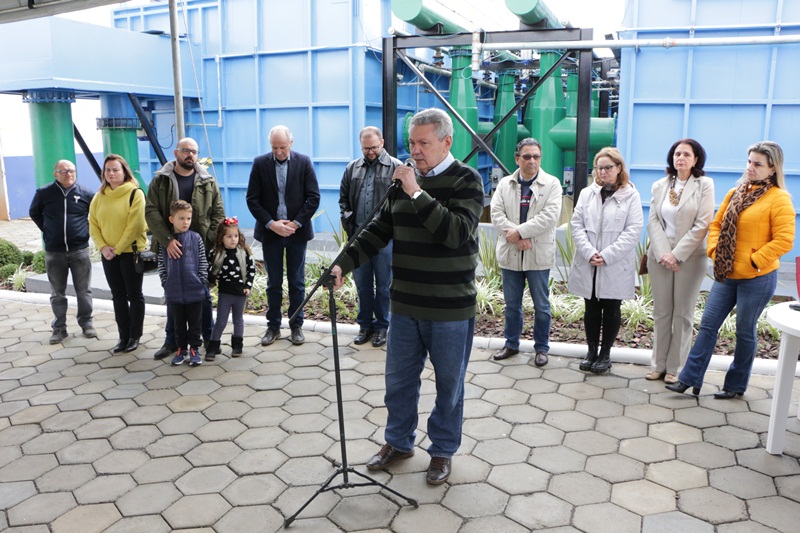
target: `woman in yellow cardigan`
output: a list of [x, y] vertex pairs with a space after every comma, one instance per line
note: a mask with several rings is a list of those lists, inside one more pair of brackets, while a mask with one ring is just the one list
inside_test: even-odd
[[783, 154], [779, 145], [770, 141], [763, 141], [749, 147], [747, 169], [736, 187], [729, 191], [710, 226], [708, 238], [708, 256], [713, 260], [715, 281], [708, 297], [697, 337], [677, 383], [665, 387], [676, 392], [684, 392], [691, 386], [693, 394], [698, 395], [702, 386], [704, 375], [716, 344], [719, 329], [729, 313], [736, 307], [736, 340], [734, 358], [727, 372], [722, 390], [714, 394], [715, 399], [729, 399], [743, 395], [747, 387], [757, 347], [756, 325], [759, 317], [772, 297], [776, 288], [780, 257], [793, 247], [795, 228], [795, 213], [790, 196], [786, 190], [783, 171]]
[[90, 235], [101, 253], [104, 272], [112, 294], [115, 317], [119, 334], [119, 342], [113, 349], [113, 353], [131, 352], [137, 349], [143, 328], [145, 304], [142, 289], [143, 275], [135, 272], [132, 245], [134, 241], [140, 251], [146, 248], [145, 196], [143, 192], [138, 190], [138, 185], [127, 162], [120, 155], [110, 154], [104, 160], [101, 187], [91, 203], [89, 213]]

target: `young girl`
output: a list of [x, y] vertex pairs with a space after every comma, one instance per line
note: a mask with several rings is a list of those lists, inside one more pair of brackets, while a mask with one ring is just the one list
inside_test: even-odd
[[231, 341], [233, 358], [242, 355], [244, 322], [243, 314], [247, 297], [251, 291], [255, 273], [255, 266], [250, 248], [246, 244], [245, 237], [239, 227], [237, 217], [224, 218], [218, 228], [214, 248], [211, 253], [209, 262], [210, 266], [209, 285], [219, 284], [216, 323], [212, 333], [205, 357], [206, 361], [213, 361], [216, 355], [221, 353], [220, 346], [221, 335], [227, 325], [229, 313], [233, 310], [233, 321], [234, 329]]

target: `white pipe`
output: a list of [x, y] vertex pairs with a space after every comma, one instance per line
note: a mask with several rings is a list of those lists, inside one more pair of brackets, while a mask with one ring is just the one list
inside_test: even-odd
[[182, 84], [180, 58], [180, 45], [178, 29], [177, 6], [176, 0], [169, 0], [169, 13], [170, 35], [172, 54], [172, 64], [174, 84], [174, 96], [175, 118], [177, 140], [185, 138], [185, 126]]
[[671, 38], [657, 39], [631, 39], [609, 40], [573, 41], [555, 41], [482, 44], [480, 50], [537, 49], [559, 49], [582, 50], [600, 48], [664, 47], [662, 48], [683, 47], [720, 46], [764, 45], [800, 44], [800, 35], [791, 35], [789, 36], [735, 37], [725, 38], [685, 38], [675, 39]]

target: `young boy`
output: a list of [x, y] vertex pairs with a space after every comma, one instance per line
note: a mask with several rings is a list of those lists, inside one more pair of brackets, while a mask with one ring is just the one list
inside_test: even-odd
[[173, 227], [173, 236], [180, 245], [181, 256], [177, 259], [170, 258], [165, 247], [161, 249], [158, 262], [158, 269], [166, 300], [170, 307], [175, 327], [175, 336], [178, 347], [177, 354], [170, 363], [175, 366], [188, 362], [190, 367], [199, 365], [203, 362], [197, 350], [201, 346], [202, 306], [205, 297], [208, 274], [208, 263], [203, 241], [199, 234], [189, 229], [192, 221], [192, 206], [187, 202], [178, 200], [171, 203], [169, 220]]

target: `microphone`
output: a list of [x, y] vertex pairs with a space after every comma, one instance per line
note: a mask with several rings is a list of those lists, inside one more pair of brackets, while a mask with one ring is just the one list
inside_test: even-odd
[[[404, 165], [413, 169], [416, 169], [416, 164], [413, 158], [408, 158], [404, 163]], [[396, 188], [401, 188], [402, 186], [402, 182], [398, 179], [394, 179], [392, 183], [392, 186]]]

